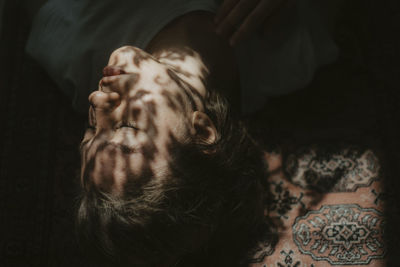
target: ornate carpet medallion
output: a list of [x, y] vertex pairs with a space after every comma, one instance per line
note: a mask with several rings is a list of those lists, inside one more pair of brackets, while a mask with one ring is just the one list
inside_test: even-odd
[[354, 148], [343, 149], [343, 150], [311, 148], [307, 148], [299, 151], [295, 154], [289, 155], [285, 161], [285, 173], [291, 182], [305, 189], [311, 189], [320, 192], [354, 192], [360, 187], [370, 186], [372, 182], [378, 179], [380, 167], [378, 159], [371, 150], [360, 151]]
[[293, 238], [300, 251], [304, 254], [310, 255], [315, 261], [326, 261], [333, 265], [359, 265], [368, 264], [372, 259], [383, 258], [385, 251], [383, 236], [383, 231], [384, 227], [381, 213], [375, 209], [369, 208], [363, 208], [354, 204], [343, 204], [341, 205], [326, 205], [317, 211], [310, 211], [304, 216], [297, 218], [293, 226]]

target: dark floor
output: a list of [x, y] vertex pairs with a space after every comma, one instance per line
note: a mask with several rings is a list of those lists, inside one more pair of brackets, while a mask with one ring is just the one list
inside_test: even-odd
[[[15, 266], [86, 266], [76, 247], [73, 231], [73, 215], [77, 185], [77, 173], [79, 165], [78, 143], [83, 129], [84, 117], [73, 112], [68, 101], [59, 91], [43, 70], [23, 52], [29, 28], [30, 12], [24, 8], [29, 1], [6, 0], [0, 39], [0, 154], [0, 266], [10, 267]], [[339, 62], [320, 70], [313, 83], [307, 88], [288, 96], [271, 99], [265, 109], [249, 120], [254, 135], [263, 137], [266, 147], [274, 149], [279, 145], [283, 148], [289, 150], [301, 145], [316, 144], [353, 145], [368, 146], [375, 150], [383, 164], [387, 204], [388, 266], [400, 266], [396, 251], [400, 246], [400, 196], [400, 154], [400, 126], [400, 85], [400, 0], [354, 0], [347, 2], [341, 13], [335, 38], [341, 49]]]

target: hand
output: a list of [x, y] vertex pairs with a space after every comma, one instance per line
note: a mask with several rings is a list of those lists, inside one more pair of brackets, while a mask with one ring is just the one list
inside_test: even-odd
[[215, 17], [216, 29], [217, 33], [229, 37], [229, 43], [233, 46], [245, 38], [256, 30], [271, 16], [286, 3], [289, 1], [287, 0], [224, 0]]

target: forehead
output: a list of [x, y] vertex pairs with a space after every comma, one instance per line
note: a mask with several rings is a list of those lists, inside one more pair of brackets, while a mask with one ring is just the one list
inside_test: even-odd
[[159, 153], [157, 148], [153, 147], [149, 144], [135, 150], [130, 147], [110, 142], [106, 140], [100, 140], [96, 146], [91, 148], [91, 153], [83, 160], [81, 177], [83, 186], [87, 189], [93, 187], [101, 191], [111, 193], [115, 195], [122, 195], [127, 189], [128, 184], [130, 190], [135, 187], [139, 188], [152, 179], [157, 179], [158, 173], [164, 173], [168, 169], [169, 161]]
[[[115, 190], [120, 193], [127, 182], [140, 183], [155, 176], [160, 170], [167, 171], [172, 149], [176, 148], [178, 140], [181, 140], [183, 130], [173, 126], [180, 125], [176, 122], [182, 119], [181, 115], [188, 116], [188, 109], [198, 110], [203, 101], [203, 97], [190, 82], [169, 65], [160, 62], [141, 50], [130, 47], [116, 50], [112, 55], [109, 64], [117, 67], [124, 72], [116, 75], [104, 77], [101, 82], [101, 90], [107, 94], [106, 90], [119, 93], [123, 103], [111, 112], [107, 116], [116, 120], [123, 120], [127, 118], [136, 118], [140, 130], [138, 134], [124, 134], [124, 130], [108, 131], [109, 135], [96, 133], [88, 144], [82, 146], [82, 185], [89, 184], [109, 190]], [[140, 149], [135, 150], [122, 144], [136, 143], [139, 141]], [[133, 137], [136, 142], [130, 142]], [[96, 113], [92, 111], [92, 116]]]

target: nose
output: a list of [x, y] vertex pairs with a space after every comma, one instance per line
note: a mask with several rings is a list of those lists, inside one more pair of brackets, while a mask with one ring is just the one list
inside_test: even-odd
[[107, 93], [100, 91], [95, 91], [89, 95], [89, 101], [91, 105], [94, 110], [96, 118], [96, 124], [97, 129], [106, 129], [112, 127], [113, 123], [112, 113], [121, 103], [121, 98], [119, 94], [115, 92], [111, 92]]

